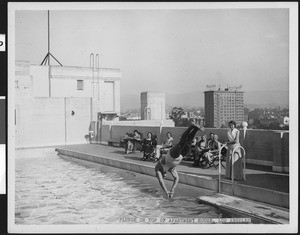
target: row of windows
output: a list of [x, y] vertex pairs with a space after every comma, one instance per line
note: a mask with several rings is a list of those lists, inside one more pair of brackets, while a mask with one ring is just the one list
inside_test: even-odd
[[238, 116], [227, 116], [223, 117], [219, 117], [221, 118], [216, 117], [215, 120], [221, 120], [236, 119], [240, 119], [238, 120], [243, 119], [245, 118], [242, 116], [240, 116], [236, 117]]
[[222, 109], [218, 110], [217, 111], [216, 108], [214, 113], [238, 113], [236, 114], [240, 113], [244, 113], [243, 110], [228, 109], [226, 110], [223, 109], [222, 111]]
[[228, 109], [241, 108], [244, 106], [242, 105], [238, 105], [234, 106], [228, 105], [223, 105], [221, 106], [217, 106], [214, 108], [224, 109]]
[[226, 97], [222, 96], [218, 96], [214, 98], [217, 100], [223, 99], [227, 100], [242, 99], [243, 99], [243, 96], [228, 96]]
[[232, 101], [228, 102], [218, 101], [220, 102], [217, 102], [213, 105], [220, 104], [232, 104], [230, 105], [237, 104], [242, 104], [244, 103], [239, 101], [235, 102], [230, 102]]
[[218, 101], [242, 101], [243, 99], [244, 98], [234, 97], [236, 98], [231, 98], [223, 99], [225, 98], [219, 99], [221, 98], [215, 100]]
[[221, 120], [228, 120], [232, 119], [237, 120], [241, 120], [245, 118], [243, 117], [237, 117], [231, 116], [228, 116], [220, 118], [216, 118], [214, 119], [218, 121]]
[[238, 106], [243, 106], [243, 103], [230, 103], [226, 102], [228, 103], [216, 103], [214, 104], [215, 108], [217, 106], [230, 106], [228, 107], [233, 106], [231, 107]]
[[215, 104], [242, 104], [245, 102], [237, 100], [235, 101], [216, 101]]

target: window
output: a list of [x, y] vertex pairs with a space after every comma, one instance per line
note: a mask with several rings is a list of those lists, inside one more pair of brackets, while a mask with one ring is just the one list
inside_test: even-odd
[[82, 80], [77, 80], [77, 90], [84, 90], [84, 81]]

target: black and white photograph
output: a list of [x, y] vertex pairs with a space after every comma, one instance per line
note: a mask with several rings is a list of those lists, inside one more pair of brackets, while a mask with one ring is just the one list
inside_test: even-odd
[[8, 2], [8, 58], [7, 157], [8, 233], [245, 233], [294, 233], [298, 230], [298, 3], [290, 2], [248, 3], [170, 2], [118, 2], [70, 2], [26, 3]]

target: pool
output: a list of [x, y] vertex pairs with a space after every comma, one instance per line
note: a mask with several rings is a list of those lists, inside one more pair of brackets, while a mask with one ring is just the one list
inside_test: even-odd
[[[53, 148], [16, 150], [15, 219], [15, 224], [103, 224], [122, 223], [126, 220], [135, 222], [136, 219], [147, 218], [223, 218], [229, 216], [216, 208], [198, 203], [196, 197], [208, 192], [198, 188], [180, 184], [178, 186], [173, 200], [168, 200], [163, 193], [156, 178], [111, 167], [77, 160], [73, 161], [59, 157]], [[170, 188], [171, 182], [167, 182], [167, 187]]]

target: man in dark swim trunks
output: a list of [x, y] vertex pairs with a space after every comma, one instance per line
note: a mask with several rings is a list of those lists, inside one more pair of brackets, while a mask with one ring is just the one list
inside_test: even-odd
[[[178, 143], [168, 151], [167, 155], [163, 156], [157, 163], [155, 167], [156, 176], [162, 188], [170, 200], [174, 196], [174, 191], [178, 183], [179, 179], [178, 172], [177, 174], [176, 168], [186, 154], [190, 152], [191, 144], [198, 130], [204, 131], [206, 129], [203, 127], [198, 126], [193, 123], [192, 123], [190, 127], [183, 133], [180, 139], [179, 143]], [[164, 179], [168, 170], [171, 174], [174, 180], [173, 179], [173, 184], [170, 191], [168, 191], [163, 180], [163, 177]]]

